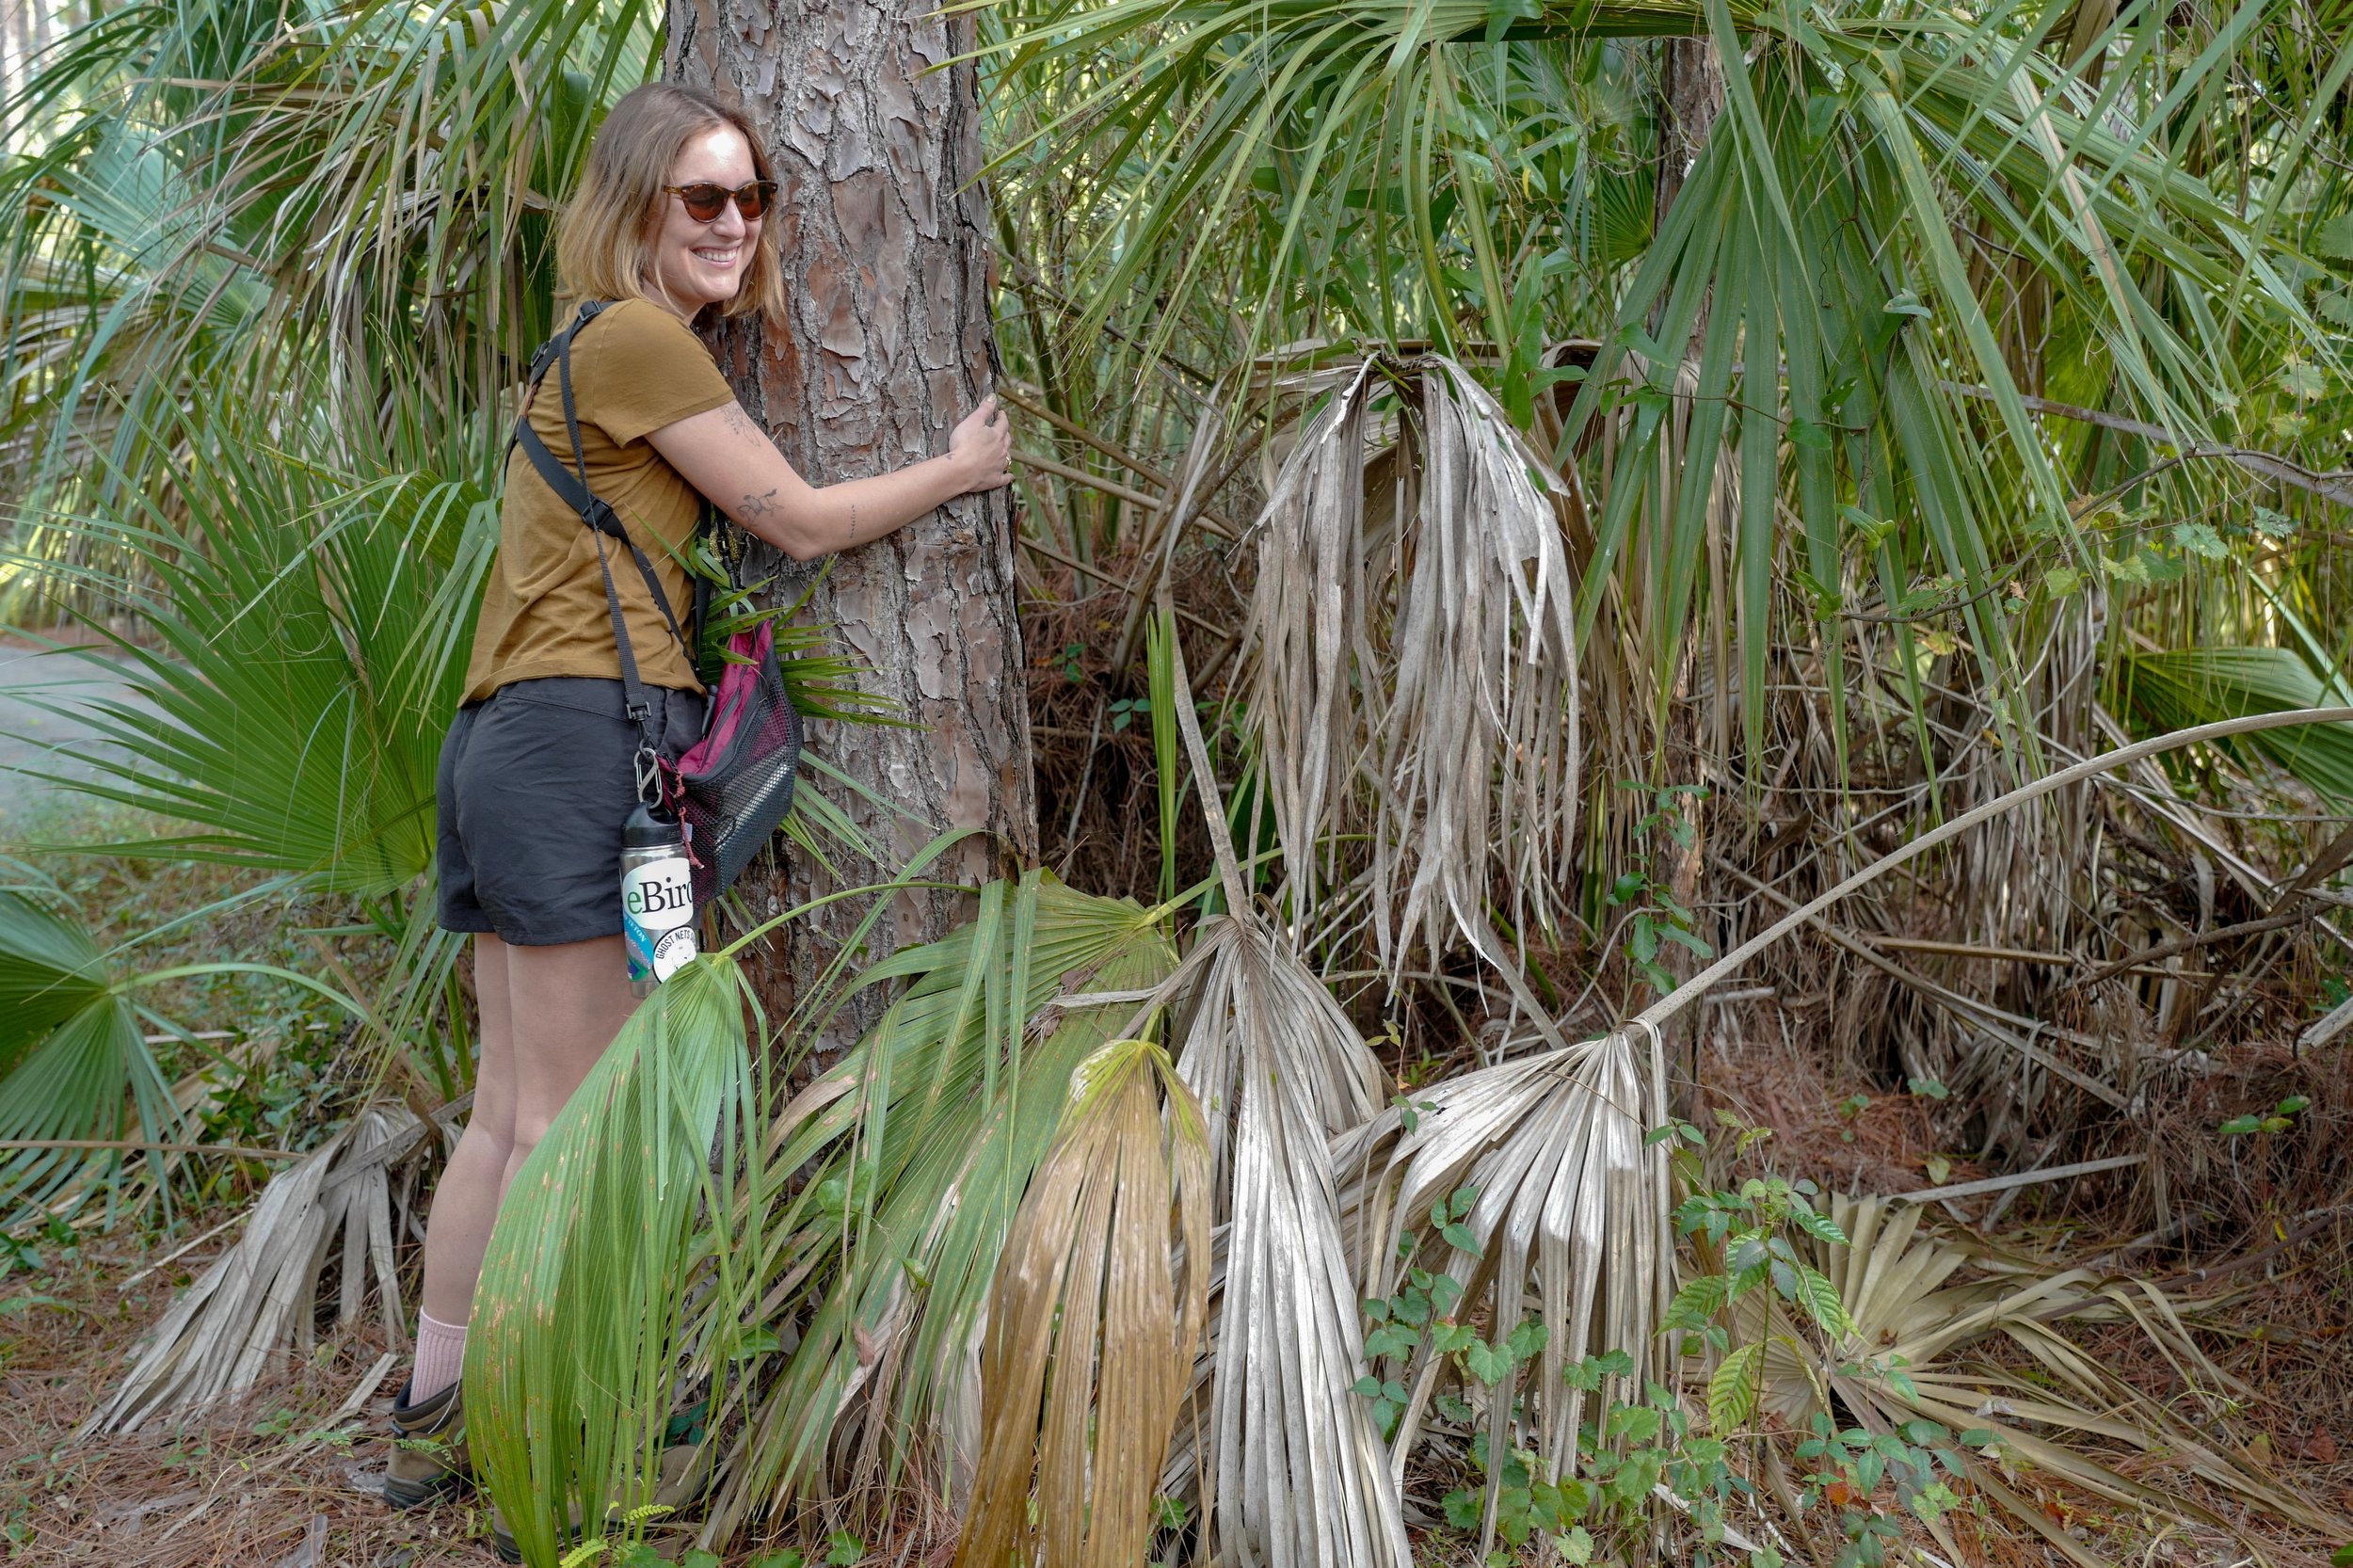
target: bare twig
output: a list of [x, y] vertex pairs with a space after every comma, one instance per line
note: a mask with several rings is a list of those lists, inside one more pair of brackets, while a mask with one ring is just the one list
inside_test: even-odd
[[[2021, 395], [2019, 400], [2027, 410], [2134, 436], [2177, 449], [2188, 456], [2224, 458], [2258, 475], [2326, 499], [2343, 507], [2353, 508], [2353, 473], [2314, 471], [2288, 458], [2263, 450], [2225, 445], [2181, 435], [2146, 422], [2035, 396]], [[1963, 396], [1992, 400], [1994, 394], [1991, 388], [1949, 381], [1941, 383], [1946, 390]]]
[[[1040, 540], [1025, 536], [1019, 540], [1022, 546], [1059, 564], [1096, 578], [1107, 587], [1128, 595], [1136, 591], [1132, 584], [1108, 575], [1098, 567], [1090, 568]], [[1176, 607], [1175, 614], [1180, 618], [1220, 638], [1229, 638], [1235, 634], [1231, 631], [1181, 607]]]
[[[1000, 381], [997, 388], [1000, 396], [1023, 410], [1043, 419], [1096, 452], [1126, 468], [1165, 492], [1175, 489], [1176, 482], [1160, 469], [1127, 452], [1090, 430], [1047, 407], [1039, 391], [1016, 383]], [[1229, 540], [1239, 537], [1239, 529], [1216, 511], [1203, 506], [1196, 514], [1211, 531]], [[1094, 484], [1092, 475], [1077, 482]]]
[[2081, 959], [2072, 955], [1972, 944], [1954, 941], [1874, 935], [1868, 939], [1877, 947], [1945, 955], [2054, 967], [2075, 967]]
[[1926, 1188], [1891, 1195], [1890, 1201], [1922, 1203], [1978, 1195], [2142, 1164], [2148, 1160], [2146, 1154], [2133, 1154], [2017, 1173], [1960, 1183]]
[[[1864, 938], [1816, 915], [1805, 917], [1828, 939], [1930, 1000], [1968, 1016], [1975, 1025], [2015, 1049], [2031, 1062], [2123, 1112], [2130, 1104], [2119, 1091], [2035, 1047], [2030, 1041], [2036, 1032], [2090, 1047], [2099, 1044], [2089, 1036], [2035, 1019], [2021, 1017], [1943, 986], [1893, 962]], [[1717, 857], [1716, 863], [1728, 873], [1785, 908], [1796, 907], [1794, 900]], [[2023, 1026], [2030, 1031], [2029, 1039], [2020, 1040], [1996, 1026], [1993, 1020]]]
[[2134, 953], [2127, 958], [2065, 983], [2065, 988], [2087, 987], [2123, 973], [2166, 960], [2203, 946], [2302, 924], [2316, 912], [2309, 909], [2296, 913], [2276, 915], [2184, 936]]
[[240, 1207], [231, 1217], [124, 1278], [117, 1288], [120, 1294], [125, 1294], [140, 1281], [248, 1217], [253, 1210], [253, 1206], [249, 1204]]
[[1165, 502], [1079, 468], [1028, 451], [1015, 451], [1013, 460], [1024, 468], [1049, 472], [1154, 512], [1164, 509]]
[[2187, 1285], [2201, 1284], [2263, 1264], [2299, 1247], [2346, 1213], [2353, 1212], [2353, 1203], [2339, 1203], [2306, 1212], [2278, 1241], [2224, 1264], [2187, 1270], [2160, 1283], [2158, 1289], [2172, 1290]]

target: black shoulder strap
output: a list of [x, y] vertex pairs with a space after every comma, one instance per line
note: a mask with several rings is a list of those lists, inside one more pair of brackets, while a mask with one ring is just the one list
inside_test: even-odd
[[[520, 447], [541, 479], [594, 533], [630, 718], [641, 728], [641, 749], [650, 749], [650, 703], [642, 682], [611, 571], [605, 537], [616, 538], [628, 549], [664, 621], [693, 666], [695, 648], [680, 626], [646, 552], [630, 536], [612, 505], [589, 489], [569, 366], [571, 340], [609, 306], [604, 301], [585, 301], [574, 320], [534, 355], [527, 390], [538, 387], [552, 360], [557, 369], [562, 407], [573, 460], [568, 471], [531, 426], [527, 412], [519, 414], [508, 447]], [[703, 603], [698, 579], [697, 614]]]

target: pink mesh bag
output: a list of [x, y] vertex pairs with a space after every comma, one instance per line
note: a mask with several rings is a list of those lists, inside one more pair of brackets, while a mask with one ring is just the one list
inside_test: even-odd
[[665, 769], [672, 805], [685, 825], [696, 903], [704, 905], [724, 893], [765, 844], [791, 809], [803, 738], [802, 719], [789, 698], [774, 651], [772, 626], [763, 621], [754, 630], [734, 634], [728, 641], [729, 660], [712, 693], [702, 738]]

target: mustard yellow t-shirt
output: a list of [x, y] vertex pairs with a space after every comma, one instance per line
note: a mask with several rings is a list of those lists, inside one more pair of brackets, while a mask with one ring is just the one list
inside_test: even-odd
[[[731, 401], [732, 392], [708, 350], [684, 323], [649, 300], [629, 300], [608, 308], [576, 336], [571, 348], [571, 379], [589, 489], [611, 504], [649, 561], [682, 628], [692, 613], [692, 582], [682, 563], [700, 512], [703, 498], [644, 438], [648, 433]], [[519, 447], [507, 459], [500, 549], [488, 575], [475, 635], [464, 700], [476, 700], [514, 681], [558, 676], [619, 679], [620, 671], [593, 531], [555, 495]], [[642, 681], [648, 685], [698, 692], [702, 688], [625, 548], [608, 538], [605, 546]], [[530, 408], [531, 426], [567, 470], [572, 466], [556, 365], [551, 365]]]

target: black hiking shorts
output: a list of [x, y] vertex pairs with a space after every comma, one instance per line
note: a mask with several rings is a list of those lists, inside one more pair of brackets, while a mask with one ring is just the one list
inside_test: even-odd
[[[493, 933], [515, 945], [552, 945], [620, 935], [622, 929], [619, 865], [623, 826], [637, 799], [632, 767], [639, 736], [625, 713], [623, 688], [616, 680], [558, 677], [515, 682], [460, 709], [447, 733], [437, 769], [439, 924], [455, 933]], [[706, 698], [696, 693], [654, 688], [648, 691], [663, 755], [673, 760], [700, 737]]]

